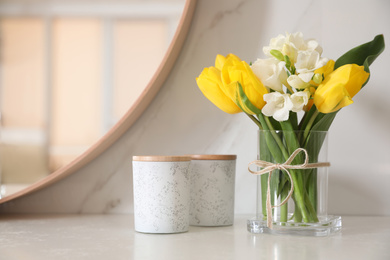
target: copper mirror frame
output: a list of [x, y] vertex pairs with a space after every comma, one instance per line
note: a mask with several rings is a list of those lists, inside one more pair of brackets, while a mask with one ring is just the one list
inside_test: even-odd
[[144, 90], [135, 102], [121, 119], [99, 140], [86, 151], [69, 164], [52, 173], [46, 177], [40, 180], [26, 188], [18, 192], [0, 199], [0, 204], [24, 196], [48, 186], [75, 172], [92, 161], [102, 153], [124, 134], [142, 114], [154, 98], [169, 75], [180, 53], [188, 33], [191, 23], [196, 4], [196, 0], [186, 0], [182, 15], [178, 26], [176, 32], [160, 65]]

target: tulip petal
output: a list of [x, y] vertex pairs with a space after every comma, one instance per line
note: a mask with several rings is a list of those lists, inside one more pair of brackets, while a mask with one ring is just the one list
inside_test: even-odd
[[334, 60], [329, 60], [326, 65], [316, 70], [315, 71], [316, 75], [317, 73], [319, 74], [323, 74], [325, 78], [332, 72], [333, 72], [334, 68], [335, 62]]
[[218, 70], [222, 70], [222, 68], [224, 64], [226, 61], [226, 57], [222, 55], [218, 54], [215, 61], [215, 66]]
[[325, 88], [317, 89], [314, 98], [314, 102], [318, 110], [322, 113], [331, 113], [336, 111], [340, 109], [353, 103], [353, 102], [348, 92], [345, 88], [344, 85], [339, 83], [333, 86], [329, 85]]
[[199, 88], [202, 92], [210, 101], [224, 112], [232, 114], [242, 112], [240, 108], [226, 95], [222, 89], [223, 84], [222, 86], [220, 71], [213, 67], [205, 68], [200, 75], [196, 80]]
[[228, 55], [227, 59], [222, 69], [222, 80], [224, 87], [225, 93], [234, 100], [236, 96], [236, 82], [240, 83], [246, 95], [252, 104], [256, 106], [260, 110], [265, 104], [263, 97], [264, 94], [268, 93], [268, 91], [254, 73], [250, 67], [245, 61], [241, 61], [237, 56], [233, 55]]

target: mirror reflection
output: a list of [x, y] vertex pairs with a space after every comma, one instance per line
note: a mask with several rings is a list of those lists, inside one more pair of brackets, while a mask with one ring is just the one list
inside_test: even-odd
[[176, 29], [184, 4], [184, 0], [137, 1], [133, 0], [111, 1], [58, 1], [50, 0], [30, 1], [0, 0], [0, 124], [0, 198], [11, 194], [21, 189], [69, 163], [86, 150], [111, 128], [136, 100], [155, 72], [163, 57]]

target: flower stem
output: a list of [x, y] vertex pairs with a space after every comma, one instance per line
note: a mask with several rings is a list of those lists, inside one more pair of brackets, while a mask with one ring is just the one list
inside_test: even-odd
[[305, 203], [307, 207], [308, 212], [309, 211], [311, 219], [310, 222], [318, 222], [318, 218], [317, 215], [316, 210], [313, 206], [311, 202], [309, 197], [307, 196], [305, 196]]
[[320, 112], [316, 109], [305, 128], [304, 133], [303, 139], [303, 143], [306, 143], [307, 138], [309, 134], [313, 124], [316, 118], [319, 114]]
[[317, 169], [311, 169], [310, 173], [308, 174], [306, 186], [307, 193], [312, 206], [315, 210], [317, 213], [317, 194], [318, 190], [317, 185]]
[[295, 204], [294, 219], [294, 221], [298, 223], [302, 222], [302, 216], [301, 211], [297, 204]]
[[[281, 206], [280, 211], [280, 221], [283, 222], [287, 222], [288, 220], [288, 202]], [[284, 188], [283, 189], [281, 193], [281, 201], [283, 201], [288, 195], [288, 189]]]
[[[284, 157], [284, 160], [287, 160], [289, 156], [287, 150], [286, 150], [284, 145], [282, 141], [278, 135], [277, 134], [270, 121], [268, 117], [264, 117], [264, 119], [271, 133], [274, 138], [274, 139], [278, 145]], [[277, 163], [282, 163], [282, 161], [281, 161]]]
[[258, 118], [262, 125], [264, 130], [268, 130], [270, 132], [266, 135], [265, 139], [267, 143], [269, 149], [271, 153], [274, 158], [278, 163], [282, 163], [285, 160], [287, 160], [288, 156], [287, 152], [280, 138], [277, 134], [269, 120], [269, 118], [259, 113]]
[[258, 121], [260, 120], [258, 120], [252, 115], [245, 113], [259, 128], [261, 131], [263, 128], [260, 122]]
[[287, 84], [286, 87], [291, 94], [294, 94], [294, 92], [292, 88], [290, 88], [292, 87]]

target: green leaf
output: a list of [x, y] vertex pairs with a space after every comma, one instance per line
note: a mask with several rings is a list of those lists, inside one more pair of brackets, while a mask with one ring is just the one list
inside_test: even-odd
[[328, 131], [338, 111], [341, 111], [339, 110], [333, 113], [325, 114], [320, 113], [317, 117], [313, 126], [311, 129], [311, 131]]
[[276, 120], [272, 117], [268, 117], [269, 121], [271, 124], [274, 130], [281, 130], [280, 122]]
[[286, 160], [282, 150], [284, 147], [282, 143], [277, 141], [280, 141], [280, 137], [278, 137], [276, 132], [272, 128], [271, 130], [269, 123], [268, 125], [264, 115], [260, 113], [259, 115], [258, 113], [258, 118], [265, 131], [259, 133], [264, 133], [264, 137], [263, 140], [265, 140], [267, 144], [267, 146], [272, 156], [277, 163], [282, 163]]
[[289, 121], [290, 121], [292, 125], [294, 130], [298, 130], [298, 117], [296, 112], [294, 112], [290, 111], [289, 116]]
[[[268, 143], [267, 138], [272, 138], [268, 136], [267, 136], [266, 132], [259, 131], [259, 155], [258, 153], [259, 158], [258, 159], [269, 162], [273, 162], [274, 161], [270, 150], [267, 145]], [[268, 179], [269, 173], [261, 175], [260, 180], [261, 178], [261, 183], [262, 203], [262, 212], [264, 216], [267, 216], [266, 201], [267, 197], [268, 183]]]
[[[385, 49], [384, 36], [382, 35], [378, 35], [371, 41], [356, 47], [347, 52], [338, 59], [335, 63], [335, 69], [346, 64], [352, 64], [363, 65], [366, 72], [370, 73], [369, 67], [375, 60]], [[367, 83], [369, 79], [362, 85], [364, 86]]]
[[317, 109], [314, 104], [309, 111], [305, 112], [304, 116], [300, 122], [299, 126], [299, 130], [303, 130], [305, 129], [307, 125], [314, 113]]
[[[284, 140], [285, 140], [289, 156], [290, 155], [297, 149], [300, 147], [299, 141], [295, 131], [297, 129], [294, 129], [292, 124], [288, 119], [287, 121], [283, 121], [280, 123], [283, 131]], [[303, 163], [303, 153], [298, 153], [293, 162], [293, 164], [298, 164]]]
[[238, 107], [246, 114], [249, 115], [244, 108], [241, 104], [239, 95], [237, 94], [237, 90], [236, 93], [236, 97], [235, 95], [236, 100], [235, 102]]
[[[241, 84], [238, 81], [237, 84], [237, 90], [239, 91], [236, 91], [236, 102], [239, 107], [245, 112], [249, 110], [253, 113], [256, 114], [260, 114], [261, 112], [261, 110], [254, 105], [253, 105], [249, 99], [246, 95]], [[244, 106], [246, 107], [243, 107]]]

